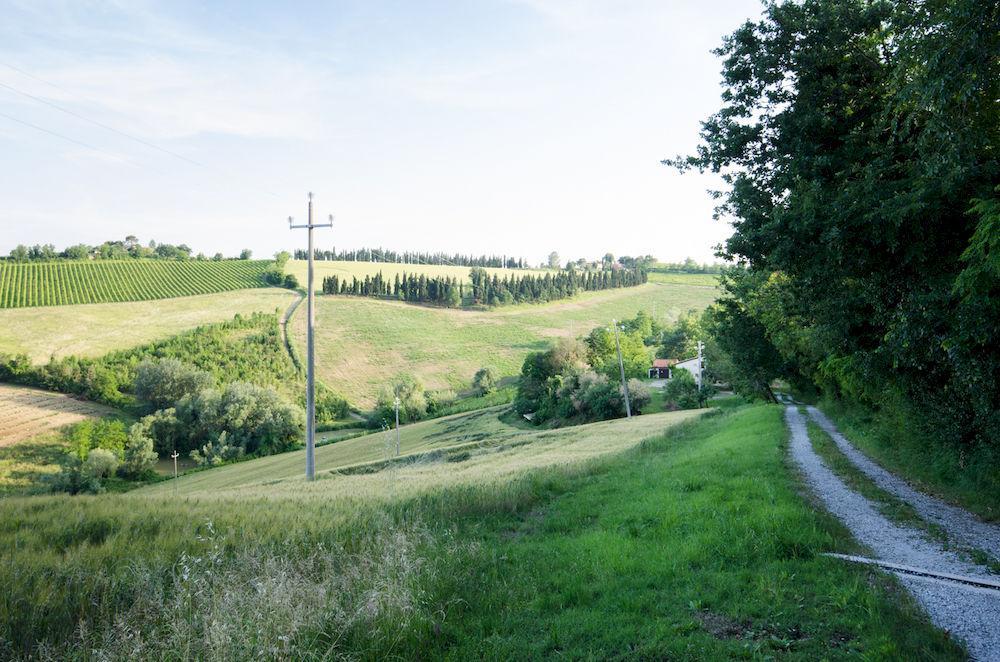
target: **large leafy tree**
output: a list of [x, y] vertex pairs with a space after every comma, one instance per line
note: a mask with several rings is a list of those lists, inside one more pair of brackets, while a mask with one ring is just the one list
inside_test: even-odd
[[[995, 240], [1000, 166], [1000, 4], [978, 0], [915, 0], [909, 1], [809, 0], [769, 4], [761, 21], [748, 23], [726, 38], [720, 50], [725, 90], [721, 109], [705, 122], [697, 154], [672, 161], [676, 166], [719, 172], [728, 186], [719, 194], [719, 214], [733, 219], [735, 231], [721, 253], [763, 275], [741, 293], [730, 293], [720, 318], [734, 335], [762, 333], [792, 373], [875, 404], [893, 398], [929, 411], [948, 436], [968, 442], [998, 439], [1000, 401]], [[765, 352], [760, 359], [772, 367], [779, 365]]]

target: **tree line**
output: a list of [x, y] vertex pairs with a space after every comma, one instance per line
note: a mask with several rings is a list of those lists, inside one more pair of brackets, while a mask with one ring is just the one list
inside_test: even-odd
[[578, 272], [572, 268], [555, 274], [533, 275], [491, 275], [485, 269], [473, 268], [470, 273], [470, 283], [468, 287], [454, 277], [407, 273], [397, 274], [391, 283], [380, 271], [373, 276], [367, 274], [362, 280], [355, 276], [349, 281], [336, 275], [325, 277], [322, 282], [322, 293], [345, 295], [391, 298], [409, 302], [428, 303], [449, 307], [468, 305], [506, 305], [516, 303], [541, 302], [571, 297], [580, 291], [590, 291], [635, 286], [647, 282], [647, 273], [640, 269], [632, 270], [620, 269], [598, 272]]
[[[37, 244], [30, 246], [20, 244], [10, 251], [8, 259], [17, 262], [39, 262], [59, 260], [82, 260], [86, 259], [103, 260], [150, 259], [183, 260], [191, 259], [206, 260], [211, 259], [216, 261], [226, 259], [222, 253], [216, 253], [210, 258], [201, 253], [193, 256], [191, 248], [185, 244], [158, 243], [154, 240], [149, 241], [147, 245], [142, 245], [135, 236], [130, 235], [123, 240], [108, 240], [96, 246], [82, 243], [68, 246], [61, 250], [57, 250], [54, 244]], [[249, 260], [252, 256], [251, 249], [243, 249], [238, 259]]]
[[723, 173], [728, 186], [720, 195], [719, 213], [733, 219], [734, 232], [721, 249], [720, 257], [740, 265], [725, 272], [722, 297], [709, 316], [710, 326], [748, 385], [765, 394], [776, 376], [847, 404], [862, 405], [883, 421], [911, 421], [935, 449], [951, 447], [957, 466], [995, 466], [1000, 453], [1000, 108], [1000, 3], [979, 1], [838, 3], [810, 0], [769, 5], [761, 21], [742, 26], [719, 47], [726, 89], [722, 108], [703, 124], [702, 141], [694, 155], [665, 161], [673, 166]]
[[[401, 252], [380, 248], [363, 248], [347, 251], [338, 251], [335, 247], [330, 250], [314, 249], [314, 259], [322, 261], [338, 261], [379, 262], [413, 264], [520, 269], [529, 268], [525, 259], [508, 256], [484, 255], [478, 256], [437, 252], [432, 253], [407, 251]], [[294, 251], [294, 258], [298, 260], [308, 259], [308, 250], [299, 249]]]

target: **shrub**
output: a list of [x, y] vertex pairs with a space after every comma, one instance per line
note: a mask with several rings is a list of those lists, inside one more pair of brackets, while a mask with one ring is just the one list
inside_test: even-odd
[[296, 277], [292, 274], [286, 274], [283, 279], [282, 284], [283, 287], [289, 289], [299, 289], [299, 283]]
[[633, 414], [641, 413], [642, 409], [651, 402], [652, 398], [648, 387], [640, 380], [633, 378], [628, 380], [628, 387], [630, 404]]
[[497, 372], [492, 366], [486, 366], [478, 370], [475, 375], [473, 381], [473, 386], [480, 396], [487, 395], [495, 390], [499, 379]]
[[664, 388], [664, 401], [669, 409], [689, 409], [698, 408], [701, 404], [698, 388], [693, 376], [689, 371], [681, 368], [672, 370], [672, 376]]
[[60, 460], [60, 471], [49, 478], [49, 485], [51, 490], [57, 492], [66, 492], [70, 494], [91, 493], [99, 493], [102, 489], [101, 481], [83, 470], [83, 461], [75, 453], [68, 453]]
[[81, 468], [84, 475], [98, 480], [110, 477], [117, 469], [120, 463], [119, 458], [112, 451], [101, 448], [96, 448], [91, 450]]
[[347, 418], [350, 412], [349, 406], [346, 400], [327, 388], [319, 387], [316, 391], [316, 398], [315, 402], [316, 412], [316, 419], [317, 425], [326, 425], [341, 419]]
[[140, 423], [136, 423], [130, 429], [124, 452], [124, 460], [120, 470], [127, 476], [135, 478], [141, 477], [153, 469], [157, 458], [153, 440], [148, 433], [148, 429]]
[[171, 406], [186, 395], [198, 392], [213, 385], [215, 380], [209, 373], [184, 363], [175, 358], [164, 358], [157, 360], [145, 359], [137, 366], [134, 388], [135, 395], [138, 399], [148, 403], [152, 410], [164, 409]]
[[217, 466], [229, 461], [238, 459], [244, 455], [244, 449], [238, 446], [229, 445], [228, 434], [223, 430], [215, 440], [206, 444], [199, 449], [191, 451], [190, 456], [199, 466]]
[[371, 427], [377, 427], [395, 421], [395, 399], [398, 398], [400, 402], [399, 408], [400, 424], [419, 420], [427, 414], [427, 403], [424, 388], [421, 382], [411, 375], [401, 373], [395, 377], [391, 385], [380, 392], [375, 408], [369, 420]]

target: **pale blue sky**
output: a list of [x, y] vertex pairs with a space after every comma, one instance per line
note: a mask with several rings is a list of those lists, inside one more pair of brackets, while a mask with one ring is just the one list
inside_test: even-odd
[[[239, 3], [0, 0], [0, 252], [20, 243], [92, 243], [129, 234], [192, 246], [196, 251], [233, 253], [246, 245], [262, 256], [301, 244], [305, 237], [287, 230], [287, 215], [303, 217], [306, 191], [315, 191], [318, 212], [336, 214], [335, 230], [318, 231], [318, 244], [346, 248], [365, 246], [522, 255], [536, 262], [553, 249], [566, 258], [651, 253], [662, 259], [712, 259], [712, 246], [728, 235], [728, 225], [711, 220], [710, 177], [677, 174], [658, 160], [694, 148], [700, 121], [719, 106], [719, 61], [710, 52], [726, 34], [761, 11], [758, 0], [644, 1], [471, 0], [456, 2]], [[168, 151], [161, 151], [43, 104], [38, 98]]]

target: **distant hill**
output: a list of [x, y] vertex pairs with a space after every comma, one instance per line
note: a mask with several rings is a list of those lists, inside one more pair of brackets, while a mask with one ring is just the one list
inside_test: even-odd
[[11, 308], [90, 303], [124, 302], [171, 298], [266, 286], [261, 275], [273, 263], [263, 260], [225, 260], [221, 261], [128, 259], [124, 260], [25, 262], [3, 261], [0, 265], [0, 308]]

